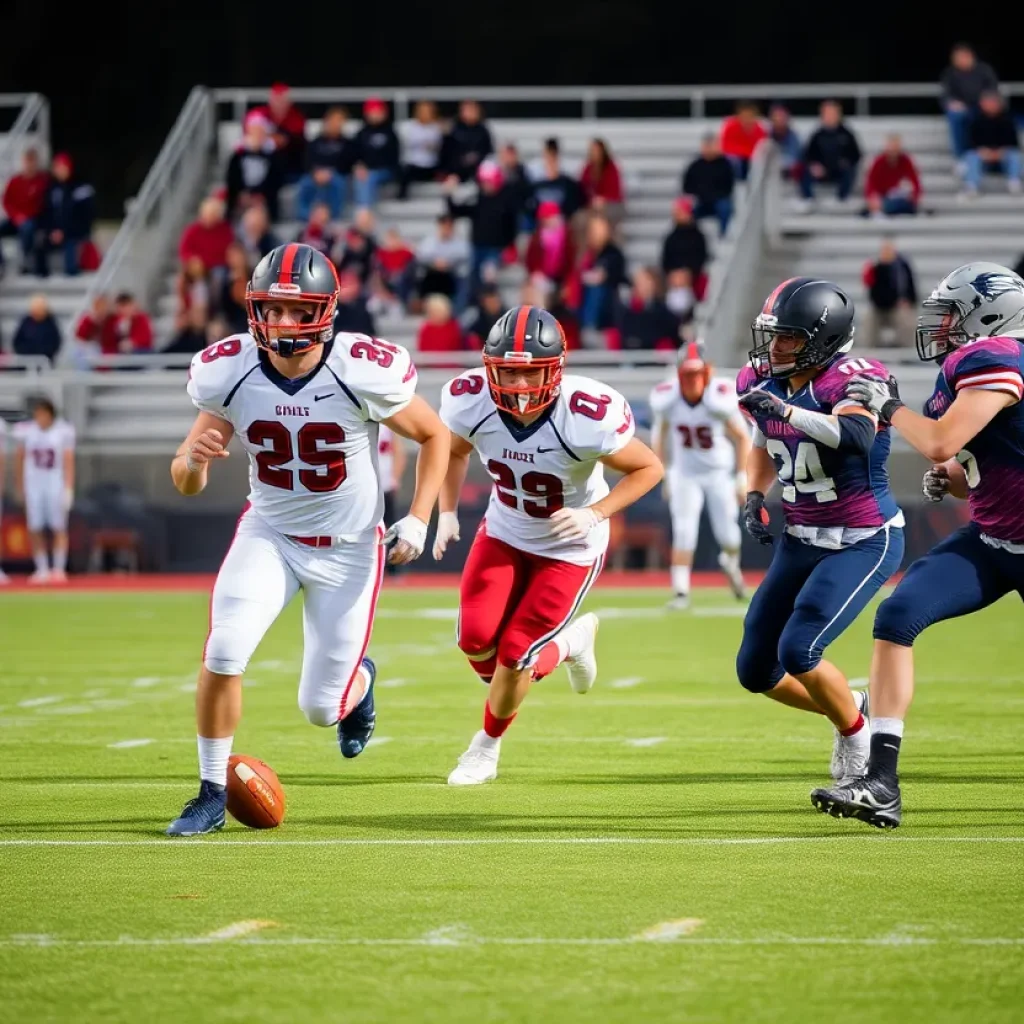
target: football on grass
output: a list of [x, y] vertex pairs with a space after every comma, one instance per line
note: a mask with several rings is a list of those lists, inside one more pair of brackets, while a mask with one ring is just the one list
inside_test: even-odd
[[255, 757], [236, 754], [230, 757], [227, 784], [227, 811], [238, 821], [245, 826], [256, 829], [273, 828], [281, 824], [285, 813], [285, 796], [277, 775], [271, 767]]

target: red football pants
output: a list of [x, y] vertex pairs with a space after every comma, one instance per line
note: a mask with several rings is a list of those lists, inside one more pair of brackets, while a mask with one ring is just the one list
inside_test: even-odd
[[522, 552], [503, 542], [487, 536], [483, 527], [476, 534], [461, 577], [458, 631], [458, 644], [480, 676], [488, 681], [496, 662], [509, 668], [522, 669], [533, 665], [542, 648], [572, 619], [603, 566], [603, 555], [591, 565], [579, 565]]

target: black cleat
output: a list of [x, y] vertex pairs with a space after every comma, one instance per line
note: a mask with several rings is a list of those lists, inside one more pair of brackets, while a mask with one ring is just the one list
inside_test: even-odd
[[870, 774], [847, 785], [828, 789], [815, 789], [811, 795], [811, 802], [819, 811], [837, 818], [855, 818], [878, 828], [893, 829], [900, 826], [902, 817], [901, 796], [898, 784], [890, 784], [879, 777]]

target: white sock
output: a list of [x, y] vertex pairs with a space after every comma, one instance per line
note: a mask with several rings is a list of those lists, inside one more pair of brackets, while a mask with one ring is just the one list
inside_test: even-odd
[[553, 641], [559, 653], [559, 663], [563, 662], [570, 654], [570, 644], [565, 635], [569, 630], [564, 630], [556, 636]]
[[491, 737], [482, 728], [474, 737], [471, 743], [471, 748], [494, 750], [500, 749], [501, 737]]
[[904, 720], [897, 718], [881, 718], [877, 717], [872, 720], [872, 732], [875, 734], [885, 734], [902, 738], [904, 731]]
[[63, 549], [55, 548], [53, 552], [53, 568], [57, 571], [63, 572], [66, 568], [67, 560], [67, 550]]
[[681, 566], [673, 565], [670, 572], [673, 591], [678, 595], [688, 595], [690, 587], [690, 575], [691, 571], [689, 566]]
[[732, 552], [720, 551], [718, 558], [719, 565], [722, 569], [728, 571], [735, 571], [739, 569], [739, 557], [738, 552]]
[[201, 780], [212, 782], [220, 786], [226, 786], [227, 780], [228, 762], [232, 747], [233, 737], [219, 738], [205, 738], [198, 735], [197, 740]]
[[45, 550], [34, 553], [34, 562], [37, 573], [46, 573], [49, 569], [47, 557]]

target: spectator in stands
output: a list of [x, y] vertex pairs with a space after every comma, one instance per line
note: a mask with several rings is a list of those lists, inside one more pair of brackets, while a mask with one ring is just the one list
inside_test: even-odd
[[42, 215], [42, 230], [37, 247], [36, 274], [45, 278], [49, 273], [49, 253], [57, 248], [63, 251], [64, 272], [69, 276], [78, 275], [83, 246], [90, 242], [95, 212], [95, 193], [92, 185], [75, 176], [71, 159], [67, 154], [59, 153], [53, 159], [51, 166], [51, 178]]
[[689, 270], [695, 282], [703, 272], [708, 256], [707, 244], [704, 234], [694, 220], [692, 200], [685, 196], [680, 196], [674, 201], [673, 210], [675, 226], [664, 238], [661, 257], [661, 270], [666, 277], [677, 269], [684, 268]]
[[517, 211], [517, 229], [519, 233], [529, 233], [525, 212], [532, 193], [532, 184], [520, 160], [517, 148], [513, 143], [505, 143], [498, 152], [498, 163], [501, 169], [505, 186], [508, 190]]
[[[395, 227], [390, 227], [384, 234], [382, 242], [375, 254], [374, 289], [378, 304], [395, 312], [403, 310], [408, 303], [415, 282], [416, 262], [415, 253]], [[393, 309], [397, 305], [400, 309]]]
[[347, 193], [348, 182], [355, 159], [355, 148], [353, 140], [347, 135], [348, 111], [344, 106], [333, 106], [326, 111], [321, 123], [321, 134], [309, 143], [307, 149], [307, 169], [320, 166], [330, 166], [342, 177]]
[[800, 138], [792, 126], [789, 109], [782, 103], [773, 103], [769, 112], [770, 123], [768, 137], [777, 146], [783, 179], [797, 180], [799, 176], [799, 169], [803, 148]]
[[364, 124], [355, 138], [354, 199], [358, 208], [374, 207], [380, 186], [384, 183], [398, 179], [400, 168], [400, 146], [398, 137], [389, 119], [389, 109], [387, 103], [378, 98], [369, 98], [363, 106]]
[[898, 252], [892, 239], [886, 238], [882, 242], [877, 260], [868, 263], [863, 270], [863, 281], [869, 295], [869, 307], [865, 332], [871, 345], [889, 347], [901, 347], [909, 344], [914, 335], [917, 295], [913, 272], [907, 260]]
[[345, 271], [339, 274], [339, 298], [334, 323], [335, 330], [339, 332], [357, 333], [375, 337], [377, 332], [374, 318], [369, 310], [363, 294], [363, 284], [358, 275], [352, 272]]
[[[505, 190], [502, 172], [496, 161], [486, 159], [477, 170], [477, 185], [473, 194], [458, 202], [449, 194], [449, 211], [455, 218], [467, 218], [470, 222], [471, 262], [465, 288], [456, 293], [456, 309], [460, 315], [472, 299], [476, 290], [482, 282], [495, 280], [505, 251], [515, 243], [517, 231], [517, 215], [514, 197]], [[445, 184], [450, 189], [455, 180], [449, 179]]]
[[421, 352], [448, 352], [461, 351], [463, 347], [462, 327], [453, 314], [452, 303], [448, 297], [440, 294], [432, 294], [427, 296], [424, 302], [425, 321], [421, 324], [417, 337], [417, 350]]
[[1014, 272], [1019, 276], [1024, 276], [1024, 253], [1020, 258], [1014, 268]]
[[451, 214], [446, 213], [438, 216], [434, 233], [421, 241], [416, 254], [418, 267], [416, 291], [421, 298], [431, 294], [441, 294], [452, 298], [460, 289], [460, 283], [468, 274], [471, 255], [469, 241], [455, 234], [455, 222]]
[[580, 298], [580, 319], [584, 345], [589, 348], [604, 346], [604, 339], [596, 334], [614, 325], [617, 293], [620, 286], [627, 282], [625, 258], [621, 249], [613, 242], [610, 222], [601, 214], [594, 214], [587, 225], [586, 244], [580, 263], [580, 281], [583, 289]]
[[1008, 191], [1018, 194], [1021, 190], [1021, 172], [1022, 166], [1018, 130], [1012, 114], [1006, 109], [1002, 96], [997, 92], [987, 92], [982, 95], [978, 112], [971, 122], [969, 130], [970, 148], [963, 155], [965, 195], [969, 197], [977, 195], [984, 173], [1001, 173], [1006, 176]]
[[652, 267], [640, 267], [634, 272], [632, 291], [627, 301], [621, 305], [619, 312], [620, 347], [625, 350], [676, 349], [680, 344], [680, 318], [670, 311], [659, 293], [660, 281], [656, 269]]
[[244, 246], [237, 242], [232, 242], [226, 252], [226, 267], [216, 291], [213, 306], [218, 318], [225, 323], [225, 333], [245, 333], [248, 329], [248, 316], [245, 303], [247, 285], [252, 271]]
[[561, 208], [563, 216], [570, 221], [583, 205], [583, 192], [578, 181], [563, 171], [561, 163], [560, 146], [557, 138], [549, 138], [544, 142], [539, 173], [532, 182], [527, 212], [532, 220], [528, 229], [532, 231], [537, 209], [542, 202], [555, 202]]
[[666, 285], [665, 302], [670, 311], [684, 324], [690, 323], [693, 319], [697, 301], [696, 288], [696, 282], [689, 268], [680, 267], [666, 274]]
[[580, 322], [576, 313], [570, 308], [562, 294], [546, 291], [535, 283], [527, 280], [522, 289], [521, 303], [538, 306], [547, 310], [557, 319], [563, 330], [567, 351], [577, 351], [582, 347]]
[[500, 290], [496, 284], [485, 284], [478, 290], [476, 313], [470, 324], [467, 333], [467, 340], [471, 347], [482, 347], [491, 329], [504, 312], [504, 307]]
[[483, 112], [479, 102], [472, 100], [465, 100], [460, 104], [458, 116], [443, 141], [440, 160], [442, 169], [447, 175], [464, 182], [473, 179], [484, 160], [494, 152], [493, 140], [489, 129], [483, 119]]
[[605, 140], [601, 138], [593, 138], [589, 144], [587, 160], [581, 173], [580, 182], [585, 205], [588, 209], [600, 211], [605, 214], [614, 227], [620, 222], [623, 216], [625, 199], [620, 169], [612, 156]]
[[323, 203], [315, 203], [311, 209], [308, 220], [299, 235], [297, 241], [314, 247], [332, 259], [336, 258], [336, 251], [340, 243], [340, 237], [331, 222], [332, 218], [329, 206]]
[[875, 158], [868, 172], [865, 185], [866, 207], [864, 214], [876, 217], [916, 214], [922, 190], [919, 176], [913, 160], [902, 148], [902, 139], [897, 133], [887, 136], [885, 150]]
[[249, 264], [253, 267], [266, 255], [281, 243], [271, 229], [267, 208], [262, 203], [256, 203], [247, 208], [241, 218], [235, 239], [244, 247]]
[[415, 182], [434, 182], [440, 173], [439, 165], [444, 135], [435, 103], [431, 101], [421, 101], [416, 104], [413, 118], [403, 126], [402, 137], [403, 158], [399, 186], [399, 199], [407, 198], [410, 185]]
[[362, 207], [357, 210], [353, 221], [343, 236], [341, 253], [337, 263], [338, 273], [351, 272], [357, 276], [365, 291], [374, 265], [374, 258], [377, 246], [375, 233], [376, 227], [372, 210], [366, 207]]
[[[193, 354], [205, 348], [208, 343], [207, 338], [208, 324], [205, 312], [201, 307], [195, 306], [188, 310], [182, 322], [177, 328], [171, 342], [162, 351], [175, 354]], [[225, 334], [235, 332], [226, 330]]]
[[525, 259], [526, 270], [536, 284], [546, 292], [560, 292], [566, 285], [576, 266], [576, 247], [569, 226], [556, 203], [548, 201], [539, 204], [537, 224], [526, 250]]
[[810, 210], [814, 196], [816, 183], [825, 182], [836, 185], [836, 196], [840, 202], [846, 201], [852, 191], [861, 157], [861, 150], [855, 135], [844, 123], [841, 104], [834, 100], [825, 100], [820, 107], [820, 124], [808, 141], [803, 154], [800, 188], [803, 199], [800, 209], [806, 212]]
[[61, 334], [57, 321], [50, 311], [46, 295], [40, 293], [32, 296], [29, 303], [28, 313], [19, 324], [13, 337], [12, 344], [13, 354], [21, 356], [46, 356], [52, 365], [61, 345]]
[[113, 315], [110, 334], [103, 340], [103, 349], [106, 354], [112, 346], [115, 354], [126, 354], [147, 352], [151, 350], [153, 345], [153, 335], [152, 326], [148, 315], [139, 308], [133, 294], [123, 291], [115, 298]]
[[718, 221], [721, 235], [725, 236], [733, 211], [732, 195], [735, 182], [735, 174], [731, 162], [721, 153], [717, 137], [713, 134], [707, 134], [702, 138], [698, 157], [686, 169], [682, 178], [682, 192], [693, 199], [693, 212], [695, 220], [714, 216]]
[[308, 172], [299, 179], [295, 210], [297, 218], [304, 222], [308, 221], [314, 204], [322, 204], [328, 207], [331, 220], [340, 220], [344, 209], [346, 189], [343, 177], [329, 164], [314, 164]]
[[205, 324], [211, 304], [210, 285], [206, 268], [201, 258], [194, 255], [187, 261], [179, 272], [176, 283], [177, 305], [175, 319], [175, 330], [182, 330], [195, 310], [201, 310], [201, 320]]
[[216, 196], [208, 196], [200, 205], [198, 219], [186, 226], [180, 239], [178, 253], [180, 262], [183, 266], [192, 258], [198, 258], [208, 270], [213, 271], [226, 265], [228, 247], [236, 240], [234, 230], [225, 217], [225, 202]]
[[257, 119], [265, 122], [272, 135], [271, 141], [279, 155], [279, 166], [284, 182], [291, 183], [297, 181], [305, 168], [306, 139], [305, 134], [306, 120], [304, 115], [292, 101], [289, 87], [281, 82], [271, 87], [268, 105], [248, 111], [244, 124], [247, 129], [249, 122]]
[[226, 181], [227, 187], [227, 205], [230, 217], [236, 220], [248, 208], [258, 202], [266, 207], [272, 222], [278, 219], [279, 192], [284, 182], [280, 157], [276, 151], [274, 141], [269, 136], [269, 122], [262, 116], [248, 116], [242, 143], [228, 161]]
[[81, 315], [75, 326], [74, 333], [76, 344], [75, 363], [85, 369], [94, 358], [102, 353], [102, 339], [112, 328], [113, 315], [110, 308], [110, 302], [107, 295], [100, 293], [94, 297], [89, 311]]
[[[19, 240], [22, 256], [21, 272], [27, 274], [33, 271], [33, 255], [44, 209], [50, 180], [47, 172], [41, 168], [37, 151], [33, 148], [27, 148], [22, 155], [20, 172], [12, 176], [7, 183], [2, 198], [3, 218], [0, 222], [0, 238], [16, 236]], [[2, 273], [4, 262], [2, 243], [0, 241], [0, 273]]]
[[952, 146], [955, 155], [960, 159], [971, 148], [969, 128], [979, 109], [981, 97], [984, 93], [998, 91], [998, 78], [989, 64], [977, 60], [974, 50], [969, 44], [961, 42], [954, 45], [951, 52], [950, 63], [941, 76], [942, 102], [949, 126]]
[[745, 181], [749, 172], [750, 162], [759, 143], [767, 136], [767, 132], [760, 118], [760, 109], [756, 103], [742, 99], [736, 106], [735, 113], [724, 120], [721, 129], [719, 142], [721, 151], [732, 163], [737, 181]]

